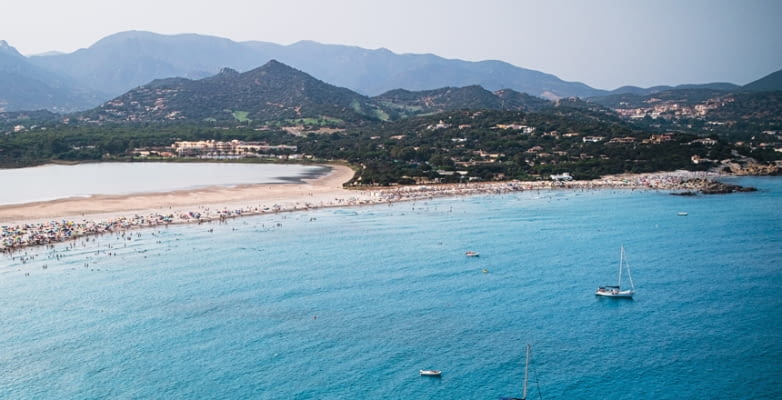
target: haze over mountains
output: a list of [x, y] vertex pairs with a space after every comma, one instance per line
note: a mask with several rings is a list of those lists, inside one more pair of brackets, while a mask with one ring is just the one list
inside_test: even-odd
[[45, 109], [57, 112], [63, 112], [90, 107], [95, 105], [102, 101], [105, 96], [94, 90], [86, 88], [79, 82], [72, 78], [32, 63], [4, 41], [0, 40], [0, 111], [7, 110], [32, 110]]
[[[47, 109], [58, 112], [68, 112], [93, 108], [134, 88], [158, 79], [175, 77], [197, 79], [213, 76], [226, 67], [241, 72], [255, 69], [271, 60], [276, 60], [332, 85], [347, 88], [364, 96], [377, 96], [393, 90], [423, 91], [451, 87], [480, 86], [489, 91], [506, 89], [545, 98], [591, 97], [622, 93], [643, 95], [673, 88], [666, 86], [650, 88], [624, 87], [610, 92], [593, 88], [581, 83], [564, 81], [551, 74], [522, 68], [500, 61], [472, 62], [446, 59], [430, 54], [395, 54], [385, 49], [369, 50], [361, 48], [304, 41], [285, 46], [266, 42], [235, 42], [228, 39], [191, 34], [163, 35], [147, 32], [129, 31], [108, 36], [88, 48], [67, 54], [54, 53], [24, 57], [6, 42], [0, 42], [0, 111]], [[685, 85], [681, 86], [730, 91], [742, 89], [728, 82], [704, 85]], [[747, 87], [768, 91], [768, 82], [760, 89], [752, 82]]]

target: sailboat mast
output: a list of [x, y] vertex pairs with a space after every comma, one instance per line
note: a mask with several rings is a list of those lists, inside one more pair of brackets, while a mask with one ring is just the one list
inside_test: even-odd
[[620, 256], [619, 269], [617, 285], [621, 288], [621, 284], [622, 272], [624, 261], [624, 257], [625, 257], [624, 253], [624, 249], [623, 244], [620, 248]]
[[527, 344], [526, 355], [525, 368], [524, 379], [522, 396], [521, 400], [525, 400], [527, 397], [528, 372], [529, 366], [529, 362], [531, 350], [531, 345]]
[[628, 278], [631, 286], [632, 291], [633, 290], [635, 289], [634, 284], [631, 273], [629, 262], [628, 263], [625, 259], [624, 262], [626, 266]]

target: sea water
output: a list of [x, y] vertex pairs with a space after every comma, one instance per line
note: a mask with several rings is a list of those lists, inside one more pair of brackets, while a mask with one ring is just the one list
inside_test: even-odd
[[[335, 208], [234, 219], [227, 222], [130, 231], [20, 251], [0, 259], [0, 397], [10, 399], [353, 399], [376, 398], [413, 399], [451, 398], [486, 399], [521, 395], [526, 344], [532, 344], [529, 399], [702, 399], [717, 398], [782, 399], [782, 179], [748, 178], [735, 181], [760, 188], [754, 193], [684, 197], [646, 190], [537, 191], [491, 196], [460, 197], [354, 208]], [[616, 283], [621, 245], [626, 251], [637, 293], [632, 301], [595, 297], [596, 286]], [[420, 377], [418, 370], [442, 369], [442, 378]], [[479, 251], [480, 257], [465, 257], [467, 250]]]

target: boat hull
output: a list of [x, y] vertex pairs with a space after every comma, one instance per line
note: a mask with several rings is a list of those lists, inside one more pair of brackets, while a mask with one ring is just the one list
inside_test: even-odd
[[604, 290], [598, 289], [595, 294], [597, 296], [617, 298], [632, 298], [634, 293], [632, 290], [614, 291], [616, 290]]

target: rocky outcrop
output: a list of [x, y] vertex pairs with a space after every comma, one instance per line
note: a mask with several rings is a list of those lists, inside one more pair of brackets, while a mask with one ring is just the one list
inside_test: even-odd
[[726, 160], [722, 162], [723, 169], [728, 169], [731, 174], [739, 176], [757, 176], [778, 175], [780, 172], [780, 167], [776, 164], [762, 164], [750, 159], [745, 159], [736, 161], [732, 160], [730, 161]]
[[[724, 194], [740, 192], [753, 192], [757, 190], [755, 187], [746, 187], [707, 179], [695, 178], [683, 182], [683, 186], [693, 189], [703, 194]], [[674, 194], [683, 195], [693, 195], [692, 190]]]

